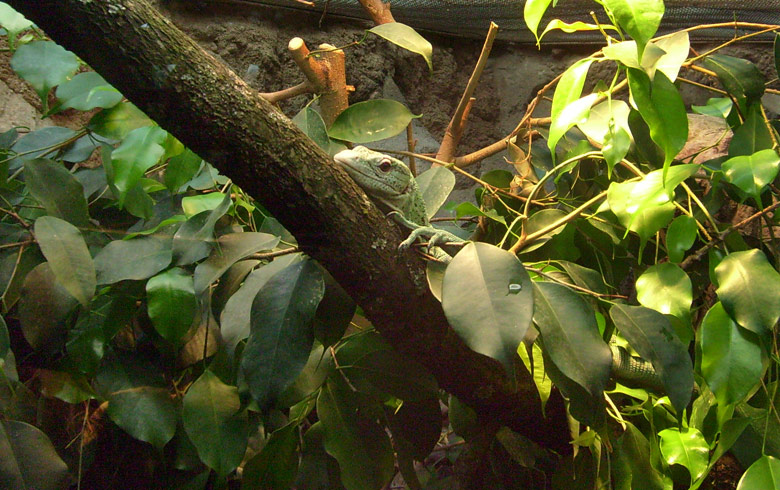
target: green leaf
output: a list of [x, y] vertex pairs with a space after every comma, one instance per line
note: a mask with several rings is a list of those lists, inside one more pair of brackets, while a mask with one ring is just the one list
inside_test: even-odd
[[379, 489], [388, 483], [395, 473], [393, 451], [389, 438], [383, 427], [361, 410], [356, 397], [339, 377], [331, 377], [321, 391], [317, 400], [317, 414], [325, 429], [325, 450], [339, 462], [342, 482], [347, 490]]
[[[625, 461], [628, 471], [627, 479], [629, 484], [628, 489], [633, 490], [664, 490], [671, 489], [672, 485], [668, 477], [658, 472], [651, 463], [651, 452], [650, 445], [646, 437], [630, 422], [624, 421], [626, 428], [625, 432], [618, 438], [615, 447], [617, 459]], [[615, 470], [620, 466], [616, 463]]]
[[227, 350], [232, 354], [239, 342], [248, 337], [250, 332], [250, 313], [253, 301], [259, 290], [276, 274], [296, 262], [302, 261], [304, 257], [300, 254], [292, 254], [276, 258], [270, 263], [259, 268], [250, 273], [246, 278], [243, 285], [230, 298], [225, 305], [220, 318], [220, 331]]
[[146, 171], [159, 162], [164, 152], [162, 145], [167, 137], [167, 132], [156, 126], [147, 126], [133, 130], [125, 137], [123, 141], [111, 154], [111, 164], [113, 168], [113, 175], [109, 175], [109, 182], [117, 194], [118, 205], [121, 207], [124, 203], [129, 191], [139, 184]]
[[110, 108], [118, 104], [123, 98], [122, 94], [103, 79], [97, 72], [89, 72], [79, 73], [70, 80], [62, 84], [57, 88], [56, 93], [57, 98], [62, 102], [61, 109], [73, 108], [82, 111], [88, 111], [97, 108]]
[[572, 290], [562, 285], [546, 282], [535, 282], [534, 321], [540, 332], [544, 345], [545, 353], [560, 371], [565, 376], [579, 385], [592, 397], [600, 398], [608, 380], [612, 361], [612, 353], [600, 336], [594, 312], [588, 303]]
[[691, 482], [697, 480], [706, 473], [709, 460], [709, 445], [700, 431], [690, 427], [681, 432], [678, 428], [665, 429], [658, 433], [660, 440], [660, 449], [666, 463], [670, 465], [679, 464], [687, 468], [691, 476]]
[[777, 176], [780, 169], [780, 158], [774, 149], [765, 149], [748, 156], [738, 156], [731, 158], [722, 164], [722, 169], [726, 181], [734, 185], [747, 194], [757, 199], [763, 191]]
[[719, 286], [716, 292], [726, 311], [739, 325], [760, 335], [764, 334], [772, 329], [780, 317], [780, 274], [774, 269], [760, 250], [755, 249], [747, 251], [734, 252], [726, 256], [714, 270]]
[[631, 95], [642, 117], [649, 127], [652, 140], [664, 151], [664, 177], [675, 157], [685, 145], [688, 137], [688, 121], [684, 103], [676, 87], [662, 71], [657, 71], [651, 82], [645, 71], [629, 68], [627, 74]]
[[5, 359], [10, 349], [10, 339], [8, 329], [4, 319], [0, 315], [0, 361]]
[[77, 302], [56, 279], [48, 261], [38, 265], [25, 276], [18, 307], [22, 333], [29, 344], [36, 350], [48, 353], [57, 352], [64, 342], [67, 331], [66, 319], [74, 308]]
[[242, 490], [252, 490], [256, 489], [271, 490], [288, 490], [296, 477], [298, 462], [298, 427], [294, 424], [289, 424], [284, 427], [272, 433], [261, 451], [249, 460], [244, 467], [241, 484]]
[[15, 45], [15, 41], [18, 34], [32, 27], [33, 23], [17, 12], [7, 4], [4, 2], [0, 2], [0, 25], [7, 31], [9, 45], [13, 51]]
[[713, 54], [703, 58], [704, 66], [715, 72], [726, 91], [737, 99], [741, 110], [745, 110], [753, 102], [759, 100], [764, 92], [765, 88], [763, 75], [757, 67], [750, 61], [743, 59], [721, 54]]
[[292, 384], [288, 386], [280, 396], [277, 403], [280, 408], [284, 408], [291, 407], [304, 400], [315, 393], [322, 385], [330, 374], [334, 372], [336, 367], [330, 354], [330, 350], [326, 350], [321, 344], [315, 343], [304, 368]]
[[649, 308], [614, 304], [610, 310], [610, 316], [621, 333], [642, 358], [650, 361], [661, 380], [672, 404], [679, 414], [685, 408], [690, 400], [694, 382], [691, 359], [686, 348], [679, 339], [665, 316]]
[[202, 159], [196, 154], [187, 148], [185, 151], [173, 157], [169, 160], [165, 170], [164, 181], [166, 187], [173, 193], [177, 191], [188, 182], [196, 175], [202, 164]]
[[44, 104], [44, 113], [47, 109], [47, 95], [51, 88], [67, 81], [80, 67], [76, 55], [51, 41], [33, 41], [18, 48], [11, 59], [10, 65], [16, 73], [32, 85]]
[[173, 254], [176, 265], [188, 265], [209, 255], [212, 247], [214, 228], [217, 222], [228, 210], [232, 202], [230, 192], [226, 192], [222, 201], [219, 206], [210, 211], [205, 211], [190, 218], [178, 229], [173, 238]]
[[637, 298], [640, 304], [664, 314], [672, 315], [689, 325], [691, 315], [690, 310], [692, 302], [692, 286], [690, 278], [679, 266], [668, 262], [651, 266], [636, 281]]
[[742, 476], [737, 486], [737, 490], [769, 489], [780, 490], [780, 460], [772, 456], [763, 455], [750, 466]]
[[150, 366], [142, 365], [140, 359], [111, 359], [104, 361], [96, 378], [101, 391], [108, 402], [107, 412], [112, 421], [136, 439], [147, 442], [160, 450], [174, 437], [177, 421], [176, 408], [162, 376]]
[[731, 99], [725, 97], [721, 98], [709, 98], [705, 106], [691, 105], [691, 109], [696, 113], [726, 119], [728, 116], [732, 109], [733, 103]]
[[155, 123], [150, 119], [141, 111], [136, 106], [129, 102], [121, 102], [110, 109], [101, 111], [94, 115], [87, 126], [89, 130], [107, 138], [119, 140], [123, 139], [132, 131], [139, 128], [153, 125]]
[[326, 347], [333, 345], [341, 339], [349, 326], [356, 310], [356, 304], [349, 295], [326, 270], [323, 274], [325, 281], [325, 293], [318, 306], [314, 321], [314, 328], [315, 338]]
[[577, 126], [589, 139], [598, 144], [606, 146], [609, 133], [622, 130], [629, 138], [627, 144], [630, 145], [630, 129], [628, 123], [628, 116], [630, 109], [626, 102], [619, 100], [611, 100], [602, 102], [592, 107], [587, 120]]
[[[587, 112], [595, 99], [592, 94], [582, 99], [580, 98], [589, 69], [594, 60], [589, 57], [578, 61], [569, 67], [562, 75], [556, 86], [551, 109], [552, 124], [556, 126], [555, 132], [548, 137], [548, 146], [553, 153], [559, 139], [571, 126], [580, 122], [587, 116]], [[554, 131], [551, 125], [551, 134]], [[567, 109], [566, 115], [563, 113]]]
[[538, 38], [538, 42], [541, 42], [544, 35], [553, 30], [560, 30], [569, 34], [577, 32], [583, 32], [601, 30], [601, 29], [608, 30], [615, 30], [617, 29], [613, 26], [605, 24], [600, 26], [593, 24], [589, 24], [581, 21], [577, 21], [570, 23], [565, 22], [559, 19], [552, 19], [547, 25], [543, 32]]
[[537, 39], [537, 45], [541, 39], [538, 35], [538, 27], [542, 19], [552, 0], [526, 0], [524, 7], [523, 17], [527, 26]]
[[199, 294], [203, 292], [231, 266], [238, 261], [251, 254], [264, 250], [271, 250], [278, 245], [280, 238], [266, 233], [250, 232], [232, 233], [220, 236], [217, 242], [217, 246], [207, 260], [202, 262], [195, 268], [194, 279], [194, 291]]
[[86, 308], [94, 294], [96, 285], [96, 279], [95, 266], [80, 231], [68, 222], [51, 216], [42, 216], [36, 220], [34, 229], [37, 242], [43, 254], [46, 258], [58, 282], [75, 298]]
[[466, 245], [454, 258], [447, 268], [444, 276], [442, 292], [442, 307], [450, 325], [472, 350], [496, 359], [504, 365], [508, 373], [512, 373], [516, 350], [529, 326], [533, 315], [533, 289], [527, 272], [515, 255], [492, 245], [478, 242], [473, 242]]
[[295, 483], [298, 488], [316, 490], [343, 490], [344, 488], [341, 483], [338, 465], [335, 459], [328, 455], [324, 447], [325, 430], [323, 424], [317, 421], [303, 435], [303, 445], [301, 449], [301, 462], [298, 476]]
[[62, 219], [78, 227], [85, 227], [88, 223], [88, 210], [83, 188], [81, 184], [62, 164], [46, 159], [35, 159], [26, 162], [24, 173], [26, 183], [31, 195], [43, 205], [49, 215]]
[[190, 218], [204, 211], [211, 211], [219, 207], [225, 198], [225, 194], [221, 192], [217, 191], [191, 196], [182, 197], [182, 209], [185, 213], [186, 218]]
[[57, 371], [52, 371], [43, 369], [38, 372], [41, 385], [40, 389], [43, 396], [50, 398], [56, 398], [70, 404], [76, 404], [81, 403], [87, 400], [97, 398], [96, 394], [85, 377], [65, 372]]
[[644, 48], [647, 43], [655, 34], [659, 26], [665, 10], [663, 0], [605, 0], [604, 4], [613, 14], [618, 23], [637, 43], [637, 47], [638, 57], [641, 58]]
[[295, 124], [322, 149], [328, 153], [331, 143], [328, 135], [326, 126], [320, 114], [308, 105], [299, 112], [295, 116], [291, 121]]
[[123, 240], [118, 240], [108, 243], [95, 257], [94, 261], [97, 274], [97, 284], [112, 284], [124, 280], [143, 280], [153, 276], [167, 267], [171, 262], [172, 257], [171, 246], [171, 240], [152, 236]]
[[454, 187], [456, 179], [452, 171], [443, 166], [435, 166], [415, 177], [424, 201], [428, 219], [433, 217], [439, 209], [444, 203]]
[[[531, 234], [543, 229], [552, 224], [558, 222], [564, 218], [567, 213], [560, 209], [551, 208], [540, 210], [534, 213], [526, 222], [524, 230], [525, 234]], [[555, 236], [563, 232], [566, 226], [560, 226], [541, 236], [528, 246], [523, 247], [522, 253], [527, 253], [537, 249], [543, 246]]]
[[191, 274], [181, 268], [173, 268], [149, 279], [146, 284], [146, 291], [148, 304], [147, 308], [149, 317], [158, 333], [167, 340], [174, 343], [178, 343], [191, 327], [199, 310], [198, 300], [193, 289], [193, 280]]
[[182, 423], [190, 440], [196, 448], [201, 460], [220, 475], [224, 476], [232, 472], [241, 462], [246, 450], [248, 435], [247, 411], [242, 410], [238, 390], [235, 386], [226, 385], [211, 371], [207, 369], [189, 388], [182, 401]]
[[728, 157], [745, 156], [751, 155], [762, 150], [771, 149], [773, 145], [772, 137], [766, 124], [760, 101], [750, 105], [748, 112], [742, 125], [735, 130], [728, 148]]
[[43, 156], [64, 146], [64, 143], [74, 137], [77, 133], [73, 130], [68, 128], [57, 126], [52, 126], [30, 132], [15, 142], [11, 148], [11, 152], [19, 155], [9, 160], [9, 169], [14, 170], [20, 166], [22, 162], [32, 160]]
[[611, 183], [608, 189], [607, 200], [610, 208], [624, 226], [630, 231], [635, 231], [644, 240], [655, 234], [660, 228], [665, 227], [673, 217], [674, 207], [671, 203], [673, 196], [673, 191], [678, 185], [697, 171], [700, 166], [693, 164], [670, 166], [664, 186], [662, 170], [657, 170], [649, 173], [639, 182]]
[[250, 320], [251, 324], [250, 334], [241, 361], [241, 368], [252, 395], [263, 410], [269, 408], [287, 386], [294, 382], [307, 362], [314, 338], [312, 321], [319, 303], [324, 293], [324, 282], [321, 272], [310, 259], [292, 264], [272, 277], [259, 291], [252, 304]]
[[425, 59], [431, 73], [433, 72], [432, 59], [432, 45], [411, 27], [401, 23], [395, 22], [391, 22], [377, 25], [367, 31], [381, 37], [409, 51], [419, 54]]
[[670, 261], [677, 264], [683, 260], [685, 252], [689, 250], [695, 241], [697, 236], [697, 223], [695, 219], [686, 215], [680, 215], [672, 221], [667, 229], [666, 237], [665, 238], [667, 251]]
[[387, 99], [375, 99], [354, 104], [339, 114], [329, 130], [329, 136], [336, 139], [357, 143], [366, 143], [389, 138], [398, 134], [404, 130], [413, 118], [421, 117], [411, 113], [408, 108], [399, 102]]
[[67, 465], [60, 457], [46, 434], [37, 428], [24, 422], [13, 420], [0, 420], [0, 459], [2, 463], [0, 467], [0, 480], [5, 488], [16, 489], [55, 490], [67, 488], [70, 482], [70, 478]]
[[728, 315], [720, 302], [710, 308], [701, 325], [699, 332], [701, 339], [701, 372], [708, 385], [721, 404], [728, 405], [741, 401], [759, 381], [763, 372], [762, 352], [758, 337], [752, 332], [738, 326]]

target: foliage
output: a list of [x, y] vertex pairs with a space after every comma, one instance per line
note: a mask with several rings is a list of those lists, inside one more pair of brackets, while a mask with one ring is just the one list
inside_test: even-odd
[[[412, 465], [435, 451], [457, 459], [460, 441], [476, 439], [483, 430], [468, 407], [443, 394], [422, 366], [395, 353], [364, 320], [351, 324], [357, 307], [325, 270], [297, 250], [294, 238], [252, 198], [149, 119], [96, 74], [0, 2], [0, 19], [13, 53], [11, 66], [40, 95], [46, 115], [64, 110], [95, 111], [84, 128], [13, 129], [0, 136], [0, 299], [0, 366], [2, 370], [0, 452], [5, 462], [0, 478], [14, 486], [58, 489], [70, 476], [81, 480], [100, 451], [97, 420], [116, 429], [100, 437], [136, 439], [157, 462], [156, 475], [172, 488], [212, 488], [241, 479], [241, 488], [383, 488], [399, 470], [411, 488], [443, 488], [452, 485], [440, 465]], [[502, 428], [491, 447], [491, 471], [523, 475], [533, 466], [568, 488], [698, 488], [721, 457], [730, 449], [746, 469], [739, 488], [775, 488], [780, 446], [776, 408], [778, 355], [775, 333], [780, 312], [777, 127], [761, 104], [767, 82], [753, 63], [713, 51], [691, 58], [687, 32], [653, 39], [664, 11], [661, 0], [604, 0], [609, 25], [550, 23], [545, 30], [591, 30], [630, 35], [634, 40], [607, 39], [609, 46], [573, 64], [556, 82], [549, 126], [519, 127], [506, 152], [521, 173], [495, 172], [481, 176], [476, 202], [451, 206], [457, 217], [478, 216], [481, 241], [466, 245], [446, 267], [431, 263], [428, 280], [455, 332], [474, 350], [495, 359], [512, 373], [519, 353], [545, 403], [551, 395], [551, 380], [566, 399], [578, 453], [554, 459], [520, 436]], [[325, 151], [337, 152], [341, 141], [368, 142], [400, 132], [414, 116], [405, 106], [382, 100], [354, 104], [329, 130], [309, 106], [294, 119]], [[706, 69], [720, 96], [693, 110], [721, 118], [733, 133], [727, 155], [707, 161], [677, 159], [689, 133], [686, 107], [678, 91], [681, 70]], [[619, 343], [653, 365], [663, 390], [610, 380], [611, 343]], [[451, 172], [436, 168], [418, 178], [432, 216], [454, 184]], [[430, 45], [404, 25], [373, 28], [372, 32], [431, 60]], [[36, 408], [57, 401], [74, 409], [80, 422], [62, 438]], [[583, 96], [591, 66], [600, 62], [616, 66], [616, 75]], [[535, 35], [551, 0], [527, 1], [526, 21]], [[441, 402], [448, 405], [447, 427], [442, 437]], [[733, 221], [734, 209], [747, 210], [750, 218]], [[570, 480], [572, 467], [584, 477]]]

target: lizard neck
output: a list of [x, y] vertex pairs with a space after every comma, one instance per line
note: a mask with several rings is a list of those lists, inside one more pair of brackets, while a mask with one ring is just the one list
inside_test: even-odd
[[403, 202], [399, 207], [403, 215], [409, 220], [421, 226], [428, 226], [430, 223], [428, 217], [427, 212], [423, 198], [416, 181], [411, 180], [407, 189], [403, 194], [404, 197]]

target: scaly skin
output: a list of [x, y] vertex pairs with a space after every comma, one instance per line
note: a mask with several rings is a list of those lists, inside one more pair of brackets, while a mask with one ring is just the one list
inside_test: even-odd
[[[434, 228], [430, 224], [422, 195], [412, 173], [404, 163], [397, 159], [358, 145], [353, 150], [343, 150], [334, 156], [334, 160], [341, 165], [353, 179], [380, 208], [393, 214], [396, 222], [412, 230], [408, 238], [400, 244], [398, 248], [406, 248], [416, 241], [418, 237], [429, 236], [429, 250], [435, 245], [450, 242], [463, 242], [460, 238], [445, 231]], [[613, 377], [626, 384], [645, 388], [654, 391], [663, 391], [663, 383], [649, 362], [631, 356], [623, 349], [611, 344], [613, 356], [611, 372]], [[452, 258], [437, 247], [433, 253], [437, 259], [447, 262]]]

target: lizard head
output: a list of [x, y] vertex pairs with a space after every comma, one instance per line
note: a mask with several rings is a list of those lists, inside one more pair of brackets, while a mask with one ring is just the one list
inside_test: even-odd
[[358, 146], [352, 149], [343, 150], [334, 156], [334, 160], [342, 166], [352, 178], [370, 197], [381, 200], [393, 199], [409, 194], [414, 186], [414, 178], [410, 170], [404, 163], [397, 159], [381, 153], [373, 151], [363, 146]]

